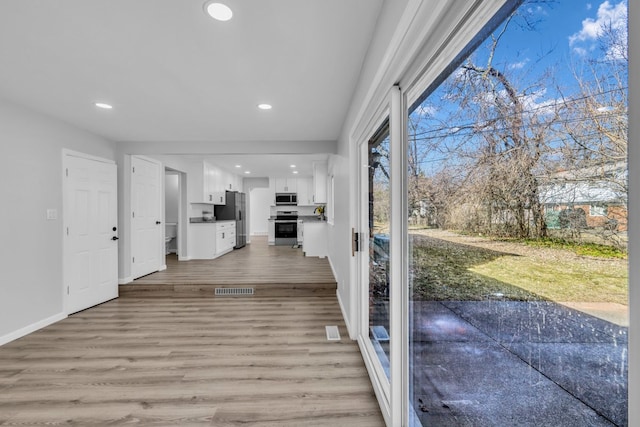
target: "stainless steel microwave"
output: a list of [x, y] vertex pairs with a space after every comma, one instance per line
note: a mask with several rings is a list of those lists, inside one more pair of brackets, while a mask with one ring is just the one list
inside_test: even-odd
[[297, 194], [295, 193], [276, 193], [275, 198], [275, 202], [276, 206], [297, 206]]

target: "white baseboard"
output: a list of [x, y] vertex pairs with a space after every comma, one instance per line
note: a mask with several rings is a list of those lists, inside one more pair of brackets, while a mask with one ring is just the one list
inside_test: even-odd
[[253, 232], [252, 231], [251, 236], [268, 236], [268, 231], [264, 232]]
[[357, 340], [357, 333], [352, 332], [349, 316], [347, 316], [347, 312], [345, 310], [341, 297], [339, 290], [336, 290], [336, 294], [340, 309], [350, 338], [353, 340]]
[[161, 265], [158, 271], [163, 271], [167, 269], [167, 265], [165, 264], [166, 265]]
[[8, 334], [0, 337], [0, 346], [20, 338], [45, 327], [64, 319], [68, 316], [64, 313], [59, 313], [57, 314], [46, 318], [27, 326]]
[[187, 261], [191, 260], [191, 257], [187, 256], [179, 256], [178, 259], [178, 261]]
[[133, 279], [130, 275], [129, 277], [121, 278], [119, 278], [118, 283], [120, 285], [128, 284], [129, 283], [133, 281]]
[[332, 261], [331, 256], [327, 256], [327, 258], [329, 262], [330, 267], [332, 271], [333, 276], [336, 281], [338, 281], [338, 277], [334, 268]]

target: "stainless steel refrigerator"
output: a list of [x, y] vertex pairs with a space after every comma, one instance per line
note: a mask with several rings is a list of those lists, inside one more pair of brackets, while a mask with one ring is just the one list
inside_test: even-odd
[[236, 249], [244, 247], [246, 243], [246, 195], [247, 194], [233, 191], [226, 191], [226, 205], [216, 205], [214, 208], [214, 214], [217, 221], [232, 220], [236, 221], [236, 245], [233, 247]]

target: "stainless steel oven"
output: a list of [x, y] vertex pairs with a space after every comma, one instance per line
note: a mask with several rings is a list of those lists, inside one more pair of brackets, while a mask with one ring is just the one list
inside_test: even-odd
[[297, 228], [298, 224], [297, 219], [297, 211], [278, 211], [276, 218], [274, 221], [275, 229], [275, 245], [293, 245], [297, 244]]

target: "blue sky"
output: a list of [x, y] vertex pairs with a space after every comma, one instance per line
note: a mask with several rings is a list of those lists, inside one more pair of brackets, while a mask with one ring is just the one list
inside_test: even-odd
[[[613, 52], [603, 52], [599, 44], [598, 39], [604, 25], [611, 25], [616, 28], [623, 28], [626, 34], [627, 16], [627, 0], [588, 1], [580, 0], [559, 0], [539, 3], [524, 3], [519, 10], [519, 15], [508, 25], [507, 30], [501, 39], [492, 65], [506, 74], [514, 82], [526, 87], [528, 81], [537, 82], [546, 71], [551, 70], [556, 82], [572, 93], [571, 87], [576, 87], [576, 81], [572, 74], [572, 70], [579, 70], [581, 62], [590, 59], [614, 58], [620, 54]], [[484, 42], [471, 56], [479, 67], [486, 65], [488, 42]], [[422, 104], [424, 108], [430, 110], [436, 101], [432, 97]], [[538, 94], [540, 98], [552, 99], [557, 95], [550, 90], [543, 94]], [[524, 28], [524, 16], [530, 22], [535, 22], [533, 28]], [[494, 34], [500, 33], [501, 25]]]
[[[561, 74], [569, 71], [568, 64], [578, 62], [582, 59], [603, 57], [608, 54], [600, 49], [597, 39], [605, 25], [611, 25], [616, 28], [626, 27], [627, 17], [627, 1], [613, 0], [601, 1], [559, 0], [548, 4], [524, 4], [519, 12], [531, 21], [536, 22], [534, 30], [520, 28], [517, 24], [522, 23], [522, 18], [516, 18], [502, 38], [496, 63], [508, 68], [514, 69], [518, 67], [525, 69], [532, 74], [539, 74], [549, 67], [553, 67], [556, 72]], [[610, 57], [616, 56], [616, 52], [610, 52]]]
[[[579, 94], [577, 81], [573, 75], [573, 70], [577, 70], [589, 59], [615, 59], [621, 56], [618, 51], [604, 51], [598, 39], [602, 34], [603, 28], [609, 25], [626, 33], [628, 0], [587, 1], [579, 0], [558, 0], [547, 2], [526, 2], [519, 8], [518, 15], [508, 26], [500, 41], [492, 65], [503, 73], [518, 90], [527, 89], [523, 102], [527, 109], [536, 110], [554, 104], [561, 97], [555, 89], [559, 85], [565, 97], [571, 97]], [[452, 123], [449, 114], [457, 111], [460, 107], [447, 101], [446, 85], [443, 85], [428, 97], [415, 113], [423, 116], [422, 136], [428, 138], [449, 133], [459, 136], [457, 123]], [[471, 57], [478, 67], [486, 66], [489, 42], [484, 42]], [[523, 26], [525, 19], [529, 22], [535, 22], [533, 28]], [[542, 78], [548, 70], [553, 79]], [[499, 34], [504, 26], [500, 25], [494, 34]], [[434, 161], [428, 156], [426, 162]]]

